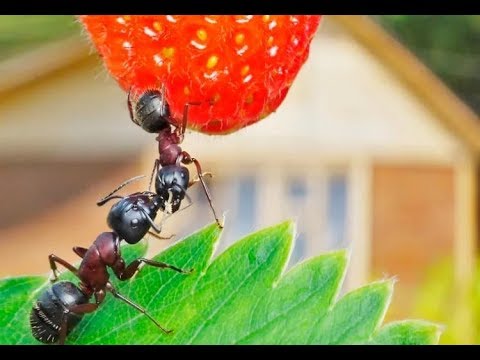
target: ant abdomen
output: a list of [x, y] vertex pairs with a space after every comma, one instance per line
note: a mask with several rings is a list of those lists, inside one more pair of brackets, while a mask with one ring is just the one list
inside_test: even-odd
[[84, 314], [78, 314], [68, 311], [72, 306], [84, 304], [88, 303], [89, 299], [81, 290], [72, 283], [64, 281], [56, 283], [42, 293], [32, 308], [30, 316], [30, 321], [32, 333], [35, 338], [44, 343], [55, 343], [59, 339], [62, 326], [67, 326], [67, 335], [78, 323], [82, 318]]
[[159, 91], [154, 90], [150, 90], [142, 94], [135, 106], [135, 117], [136, 123], [149, 133], [155, 133], [169, 126], [170, 110], [163, 96]]

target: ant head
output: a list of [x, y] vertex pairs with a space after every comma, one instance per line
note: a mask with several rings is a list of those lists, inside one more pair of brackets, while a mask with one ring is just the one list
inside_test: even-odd
[[170, 126], [170, 108], [164, 96], [164, 92], [156, 90], [148, 90], [143, 93], [135, 104], [133, 109], [130, 100], [130, 93], [129, 96], [129, 103], [132, 119], [136, 124], [140, 126], [146, 131], [151, 133], [155, 133]]
[[178, 165], [167, 165], [169, 166], [164, 166], [158, 171], [155, 183], [156, 192], [161, 200], [160, 206], [163, 211], [172, 214], [179, 210], [182, 200], [184, 199], [189, 182], [189, 172], [186, 167]]
[[113, 205], [108, 215], [107, 221], [109, 226], [114, 232], [118, 234], [119, 238], [124, 240], [130, 244], [138, 243], [146, 234], [149, 230], [160, 206], [161, 201], [156, 197], [151, 198], [151, 196], [143, 194], [132, 194], [122, 199]]

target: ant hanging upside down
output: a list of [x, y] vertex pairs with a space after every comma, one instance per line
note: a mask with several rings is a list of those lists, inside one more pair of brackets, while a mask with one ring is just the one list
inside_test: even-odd
[[[133, 277], [142, 263], [154, 267], [171, 269], [180, 273], [187, 274], [194, 270], [184, 270], [169, 264], [144, 258], [137, 259], [127, 265], [121, 255], [120, 242], [123, 240], [130, 244], [136, 244], [149, 232], [152, 226], [159, 233], [160, 229], [154, 223], [158, 210], [165, 208], [166, 204], [162, 196], [151, 192], [139, 192], [123, 197], [112, 195], [129, 183], [141, 177], [136, 177], [125, 182], [111, 193], [99, 201], [97, 205], [102, 205], [114, 198], [122, 199], [113, 205], [109, 212], [107, 221], [109, 226], [113, 231], [101, 233], [89, 248], [76, 247], [72, 249], [82, 260], [78, 268], [53, 254], [49, 255], [49, 261], [52, 272], [52, 282], [57, 282], [57, 263], [63, 266], [79, 278], [80, 282], [78, 286], [68, 281], [58, 282], [42, 293], [31, 310], [30, 319], [32, 334], [38, 340], [45, 343], [55, 343], [64, 344], [66, 337], [77, 324], [85, 314], [94, 312], [104, 300], [107, 292], [138, 310], [146, 316], [159, 328], [166, 333], [172, 332], [164, 328], [144, 309], [118, 292], [113, 286], [109, 280], [108, 268], [112, 269], [116, 277], [121, 280], [127, 280]], [[93, 295], [95, 303], [89, 302]]]
[[[180, 147], [187, 127], [189, 105], [200, 105], [200, 103], [187, 103], [184, 107], [182, 126], [178, 127], [171, 115], [169, 106], [165, 99], [163, 87], [162, 90], [147, 90], [139, 97], [134, 106], [131, 99], [131, 90], [128, 94], [128, 106], [131, 120], [149, 133], [158, 133], [157, 137], [159, 153], [159, 158], [155, 160], [154, 167], [151, 175], [149, 189], [151, 188], [153, 178], [156, 172], [155, 185], [156, 192], [169, 208], [161, 208], [168, 213], [173, 213], [177, 211], [186, 194], [186, 190], [195, 183], [199, 181], [203, 188], [216, 221], [219, 227], [223, 227], [215, 211], [209, 191], [204, 180], [205, 175], [212, 175], [208, 173], [202, 173], [202, 169], [198, 160], [192, 157]], [[194, 163], [199, 178], [189, 182], [189, 169], [180, 164], [188, 165]]]

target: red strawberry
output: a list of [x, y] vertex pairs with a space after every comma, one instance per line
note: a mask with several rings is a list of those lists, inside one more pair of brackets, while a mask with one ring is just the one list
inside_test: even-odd
[[203, 102], [198, 106], [190, 106], [188, 128], [211, 134], [223, 134], [232, 132], [258, 121], [277, 109], [285, 97], [298, 72], [308, 56], [310, 42], [318, 27], [321, 16], [281, 15], [252, 15], [224, 16], [204, 15], [182, 16], [142, 16], [125, 15], [121, 16], [79, 16], [111, 74], [126, 92], [132, 87], [133, 98], [140, 95], [145, 89], [165, 87], [165, 95], [175, 118], [181, 119], [184, 104], [188, 102]]

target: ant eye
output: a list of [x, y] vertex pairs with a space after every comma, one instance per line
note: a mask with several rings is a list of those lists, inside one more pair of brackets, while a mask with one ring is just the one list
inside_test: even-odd
[[132, 228], [136, 228], [137, 227], [139, 222], [138, 219], [132, 219], [131, 222], [131, 226]]

